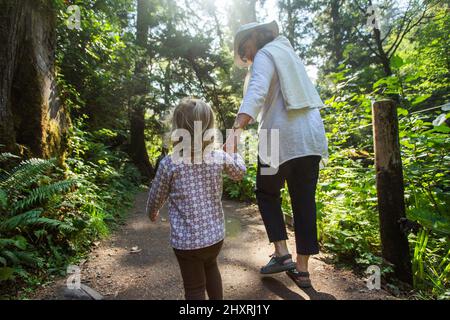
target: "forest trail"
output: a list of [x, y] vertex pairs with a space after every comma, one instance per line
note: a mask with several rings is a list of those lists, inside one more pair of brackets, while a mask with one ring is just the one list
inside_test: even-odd
[[[239, 202], [224, 200], [224, 209], [227, 222], [227, 236], [218, 261], [222, 275], [225, 299], [274, 300], [313, 300], [346, 299], [359, 300], [396, 299], [384, 290], [368, 290], [365, 281], [347, 270], [339, 269], [326, 262], [326, 256], [322, 254], [312, 257], [310, 265], [310, 269], [313, 288], [303, 290], [298, 288], [284, 273], [268, 276], [259, 275], [259, 268], [267, 262], [273, 248], [268, 243], [263, 224], [256, 206]], [[164, 300], [168, 299], [179, 300], [184, 298], [181, 276], [177, 263], [169, 242], [169, 225], [166, 206], [161, 211], [161, 221], [152, 224], [144, 212], [147, 193], [137, 194], [134, 205], [124, 225], [93, 249], [88, 258], [81, 266], [81, 282], [94, 289], [107, 299], [145, 299]], [[33, 299], [64, 299], [63, 290], [66, 280], [65, 278], [36, 291]], [[289, 231], [289, 248], [294, 249], [293, 233]]]

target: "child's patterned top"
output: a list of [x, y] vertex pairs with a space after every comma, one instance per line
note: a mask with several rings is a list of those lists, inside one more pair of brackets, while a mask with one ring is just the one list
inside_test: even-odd
[[171, 227], [171, 244], [173, 248], [184, 250], [192, 250], [210, 246], [224, 239], [225, 233], [224, 215], [221, 201], [222, 195], [222, 172], [225, 172], [233, 180], [241, 180], [246, 171], [245, 165], [241, 156], [237, 154], [230, 155], [221, 150], [214, 150], [199, 164], [189, 164], [174, 161], [171, 154], [162, 159], [148, 195], [146, 213], [150, 215], [160, 210], [167, 198], [169, 202], [169, 216]]

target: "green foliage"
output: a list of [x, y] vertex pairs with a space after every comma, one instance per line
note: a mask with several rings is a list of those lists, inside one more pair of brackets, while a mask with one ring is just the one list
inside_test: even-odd
[[0, 179], [0, 188], [4, 188], [8, 187], [8, 194], [13, 194], [22, 191], [34, 182], [30, 177], [35, 177], [41, 175], [47, 171], [53, 166], [53, 162], [51, 161], [40, 159], [32, 159], [21, 162], [20, 165], [13, 169], [11, 173], [4, 176]]
[[414, 244], [413, 261], [412, 259], [414, 287], [422, 291], [422, 295], [429, 295], [444, 299], [446, 295], [448, 300], [450, 280], [450, 249], [448, 243], [448, 237], [443, 237], [435, 233], [429, 229], [424, 228], [419, 231], [417, 235], [412, 235], [410, 240]]
[[[74, 1], [52, 0], [52, 6], [58, 11], [56, 63], [61, 102], [66, 106], [74, 123], [68, 142], [67, 171], [54, 168], [54, 160], [30, 159], [17, 164], [17, 155], [0, 153], [0, 161], [8, 164], [0, 169], [0, 281], [16, 277], [33, 284], [32, 268], [55, 272], [71, 259], [88, 248], [93, 239], [108, 234], [111, 224], [121, 217], [123, 205], [130, 204], [140, 177], [127, 158], [127, 144], [130, 140], [129, 109], [138, 107], [144, 110], [146, 143], [153, 165], [161, 154], [164, 134], [168, 128], [165, 120], [171, 108], [182, 96], [193, 95], [211, 102], [215, 112], [218, 126], [222, 129], [231, 127], [242, 97], [242, 87], [245, 71], [233, 68], [232, 36], [240, 22], [254, 20], [258, 15], [253, 2], [231, 1], [227, 26], [223, 24], [213, 1], [172, 1], [148, 0], [151, 7], [148, 46], [142, 49], [135, 45], [135, 0], [78, 0]], [[449, 298], [448, 281], [448, 241], [450, 227], [449, 124], [448, 110], [433, 109], [422, 113], [417, 112], [448, 103], [450, 95], [450, 73], [449, 52], [450, 18], [447, 4], [432, 6], [431, 14], [403, 37], [397, 37], [404, 24], [401, 10], [391, 1], [382, 1], [381, 9], [390, 31], [381, 29], [384, 42], [375, 47], [373, 34], [365, 28], [367, 17], [355, 1], [345, 2], [333, 10], [334, 1], [325, 4], [321, 1], [278, 2], [282, 27], [305, 62], [317, 63], [319, 91], [327, 106], [322, 112], [330, 148], [330, 162], [321, 172], [317, 195], [319, 236], [323, 248], [335, 254], [335, 260], [355, 265], [359, 271], [372, 264], [381, 264], [376, 197], [371, 117], [371, 101], [392, 96], [399, 98], [400, 140], [404, 170], [407, 217], [423, 226], [418, 235], [410, 235], [411, 253], [413, 257], [414, 278], [419, 297]], [[224, 177], [224, 192], [233, 199], [254, 200], [256, 165], [246, 158], [248, 171], [242, 182], [236, 183]], [[68, 4], [79, 4], [82, 17], [81, 30], [69, 30], [66, 25]], [[414, 12], [432, 1], [414, 1], [408, 15], [415, 21], [421, 15]], [[395, 50], [388, 52], [384, 66], [377, 50], [389, 48], [397, 39], [401, 40]], [[289, 195], [286, 187], [282, 192], [283, 208], [286, 214], [291, 214]], [[136, 67], [143, 59], [148, 67], [142, 75], [135, 75]], [[147, 82], [149, 90], [136, 95], [136, 87]], [[383, 273], [391, 272], [390, 266], [383, 266]]]
[[[113, 131], [105, 129], [90, 133], [73, 126], [69, 146], [68, 169], [64, 172], [55, 166], [53, 160], [33, 159], [23, 161], [4, 172], [0, 180], [0, 287], [13, 294], [14, 288], [26, 284], [30, 286], [38, 284], [49, 275], [62, 273], [66, 265], [85, 254], [93, 241], [108, 234], [110, 229], [114, 227], [116, 222], [120, 221], [126, 208], [131, 204], [140, 180], [138, 172], [130, 163], [127, 156], [119, 151], [112, 150], [104, 144], [115, 135]], [[10, 160], [11, 156], [3, 154], [1, 158]], [[15, 285], [8, 287], [12, 280]]]
[[42, 179], [54, 169], [53, 161], [38, 159], [31, 159], [22, 162], [4, 175], [0, 182], [1, 193], [3, 198], [1, 207], [0, 230], [0, 261], [3, 265], [0, 278], [4, 281], [13, 279], [17, 276], [22, 278], [28, 276], [28, 272], [24, 267], [37, 268], [42, 267], [43, 260], [35, 234], [44, 231], [52, 235], [72, 233], [77, 230], [69, 224], [60, 220], [50, 212], [46, 212], [46, 216], [42, 216], [44, 208], [33, 208], [27, 212], [22, 211], [34, 205], [43, 204], [51, 200], [56, 194], [65, 191], [60, 182], [53, 182], [49, 179]]
[[242, 134], [241, 141], [245, 144], [239, 147], [241, 149], [245, 146], [246, 153], [243, 155], [247, 170], [247, 171], [242, 180], [237, 182], [232, 180], [225, 176], [224, 179], [224, 190], [227, 195], [232, 199], [244, 201], [255, 201], [256, 199], [255, 193], [256, 183], [257, 164], [256, 153], [258, 142], [256, 135], [252, 135], [251, 131], [247, 131]]
[[33, 205], [40, 203], [54, 195], [67, 192], [76, 184], [76, 180], [64, 180], [48, 185], [41, 186], [37, 188], [32, 190], [26, 198], [16, 201], [12, 207], [12, 213], [17, 213], [15, 212], [21, 211]]
[[448, 255], [450, 248], [450, 175], [448, 171], [450, 164], [450, 158], [447, 153], [450, 146], [450, 135], [435, 129], [440, 127], [430, 123], [436, 116], [446, 114], [439, 110], [431, 112], [413, 114], [402, 119], [400, 123], [400, 132], [406, 189], [405, 192], [407, 208], [407, 215], [409, 219], [419, 222], [423, 227], [417, 235], [410, 235], [410, 241], [412, 250], [414, 284], [423, 297], [445, 298], [449, 291], [450, 283], [449, 273], [450, 267]]
[[78, 5], [81, 11], [81, 30], [70, 30], [67, 26], [67, 20], [69, 16], [67, 9], [69, 4], [59, 2], [57, 30], [57, 50], [58, 84], [62, 91], [61, 97], [68, 108], [71, 115], [74, 119], [81, 117], [85, 114], [89, 116], [90, 126], [94, 128], [123, 128], [127, 117], [126, 110], [124, 106], [130, 94], [129, 83], [132, 77], [134, 58], [137, 54], [132, 44], [133, 38], [131, 25], [129, 29], [128, 14], [133, 8], [135, 1], [131, 0], [112, 1], [108, 0], [99, 2], [90, 0], [79, 0], [72, 3]]
[[224, 190], [227, 195], [232, 199], [244, 201], [255, 200], [255, 191], [254, 193], [256, 182], [255, 178], [256, 176], [257, 164], [247, 165], [247, 171], [242, 180], [238, 182], [232, 180], [226, 176], [224, 178]]
[[70, 232], [76, 231], [76, 229], [65, 223], [58, 220], [46, 218], [41, 216], [43, 210], [42, 209], [38, 210], [34, 210], [12, 216], [11, 218], [7, 219], [0, 224], [0, 229], [4, 232], [13, 232], [17, 228], [24, 228], [36, 226], [45, 228], [49, 228], [60, 229], [61, 231]]
[[[375, 100], [395, 96], [401, 98], [398, 110], [400, 141], [404, 174], [406, 209], [407, 218], [422, 225], [418, 233], [409, 236], [416, 294], [417, 299], [431, 298], [450, 299], [449, 271], [450, 227], [450, 159], [448, 152], [450, 145], [449, 110], [438, 106], [448, 103], [450, 92], [450, 71], [447, 57], [449, 26], [445, 8], [436, 8], [436, 16], [428, 23], [414, 30], [412, 36], [405, 39], [390, 60], [390, 66], [393, 72], [392, 76], [384, 77], [381, 68], [375, 68], [362, 48], [350, 43], [344, 49], [345, 62], [331, 72], [329, 64], [321, 66], [321, 70], [326, 70], [319, 80], [323, 97], [327, 97], [326, 106], [322, 111], [329, 144], [330, 158], [328, 164], [321, 171], [317, 194], [318, 223], [319, 239], [323, 249], [333, 254], [335, 261], [345, 263], [362, 272], [370, 265], [379, 265], [384, 275], [389, 276], [394, 269], [381, 258], [374, 162], [371, 104]], [[287, 187], [282, 190], [282, 206], [285, 214], [292, 215]], [[226, 190], [236, 198], [244, 197], [245, 190], [239, 185], [226, 185]]]

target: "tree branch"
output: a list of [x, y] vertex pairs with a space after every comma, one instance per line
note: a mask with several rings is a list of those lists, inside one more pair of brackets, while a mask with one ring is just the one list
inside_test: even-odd
[[374, 49], [370, 43], [371, 42], [368, 42], [364, 35], [361, 32], [361, 31], [356, 28], [356, 30], [358, 34], [362, 40], [366, 45], [371, 52], [375, 54], [378, 58], [382, 58], [380, 54]]
[[[403, 27], [404, 29], [405, 24], [408, 17], [408, 13], [411, 3], [411, 1], [408, 1], [408, 6], [406, 10], [402, 20], [401, 25], [399, 28], [399, 31], [395, 40], [392, 46], [387, 50], [387, 54], [389, 55], [389, 53], [391, 50], [396, 44], [398, 40], [399, 40], [402, 33]], [[408, 23], [409, 24], [411, 20], [408, 19], [409, 20]], [[412, 17], [414, 14], [411, 15], [411, 16]]]
[[407, 34], [415, 27], [421, 23], [421, 22], [425, 17], [428, 10], [427, 5], [426, 5], [419, 19], [414, 23], [412, 23], [413, 20], [411, 19], [406, 26], [400, 37], [398, 42], [393, 44], [389, 50], [387, 52], [388, 57], [391, 58], [395, 53], [401, 43], [406, 35]]

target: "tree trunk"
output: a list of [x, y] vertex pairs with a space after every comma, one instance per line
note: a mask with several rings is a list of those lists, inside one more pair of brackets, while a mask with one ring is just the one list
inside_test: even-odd
[[[145, 142], [145, 107], [138, 103], [133, 103], [130, 107], [130, 128], [131, 132], [130, 141], [130, 155], [132, 158], [134, 163], [144, 177], [149, 178], [154, 175], [154, 171], [149, 159]], [[149, 6], [149, 0], [137, 0], [137, 25], [136, 44], [142, 48], [147, 48], [150, 9]], [[135, 96], [142, 96], [148, 93], [149, 88], [148, 84], [148, 80], [146, 76], [146, 69], [147, 65], [146, 60], [146, 56], [138, 58], [135, 69]]]
[[136, 166], [139, 170], [143, 177], [148, 178], [152, 177], [154, 175], [153, 168], [149, 160], [145, 142], [145, 137], [144, 133], [145, 129], [145, 109], [137, 106], [132, 108], [131, 113], [130, 126], [131, 124], [131, 141], [130, 150], [133, 161]]
[[382, 254], [385, 259], [393, 264], [395, 273], [398, 278], [407, 283], [412, 284], [412, 278], [411, 263], [408, 240], [406, 236], [401, 230], [400, 223], [400, 219], [405, 217], [404, 187], [403, 182], [402, 164], [400, 152], [398, 124], [396, 105], [394, 101], [390, 100], [374, 102], [372, 107], [376, 174], [380, 228], [380, 232], [382, 245]]
[[374, 29], [373, 33], [377, 47], [378, 52], [380, 61], [383, 67], [384, 72], [386, 77], [388, 77], [392, 75], [392, 70], [390, 64], [390, 60], [388, 56], [383, 47], [382, 41], [381, 38], [381, 33], [379, 29]]
[[287, 37], [294, 48], [296, 48], [295, 25], [295, 23], [293, 17], [293, 10], [291, 2], [291, 0], [287, 0], [286, 3], [287, 23]]
[[331, 4], [332, 33], [332, 37], [333, 49], [334, 53], [332, 57], [334, 70], [336, 70], [339, 65], [343, 60], [343, 34], [341, 16], [340, 9], [342, 4], [342, 0], [332, 0], [330, 6]]
[[0, 131], [0, 144], [5, 145], [6, 150], [16, 152], [16, 142], [14, 126], [13, 115], [11, 108], [11, 91], [13, 82], [13, 78], [17, 59], [17, 53], [19, 45], [18, 37], [22, 32], [21, 28], [23, 19], [23, 11], [12, 1], [0, 0], [0, 14], [2, 15], [0, 21], [0, 41], [2, 45], [0, 47]]
[[[387, 77], [392, 75], [392, 70], [390, 65], [390, 61], [389, 57], [385, 51], [383, 46], [383, 42], [381, 38], [381, 33], [379, 29], [375, 28], [373, 28], [373, 36], [376, 47], [377, 55], [380, 63], [382, 64], [385, 75]], [[368, 6], [370, 7], [373, 5], [371, 0], [368, 1]], [[374, 18], [378, 19], [378, 16]]]
[[17, 152], [30, 156], [46, 158], [62, 154], [65, 148], [65, 142], [69, 120], [64, 109], [61, 105], [58, 98], [55, 75], [56, 19], [56, 11], [51, 5], [51, 1], [41, 2], [30, 0], [17, 1], [13, 0], [0, 0], [0, 9], [3, 15], [0, 23], [0, 71], [0, 144], [5, 145], [6, 151]]

